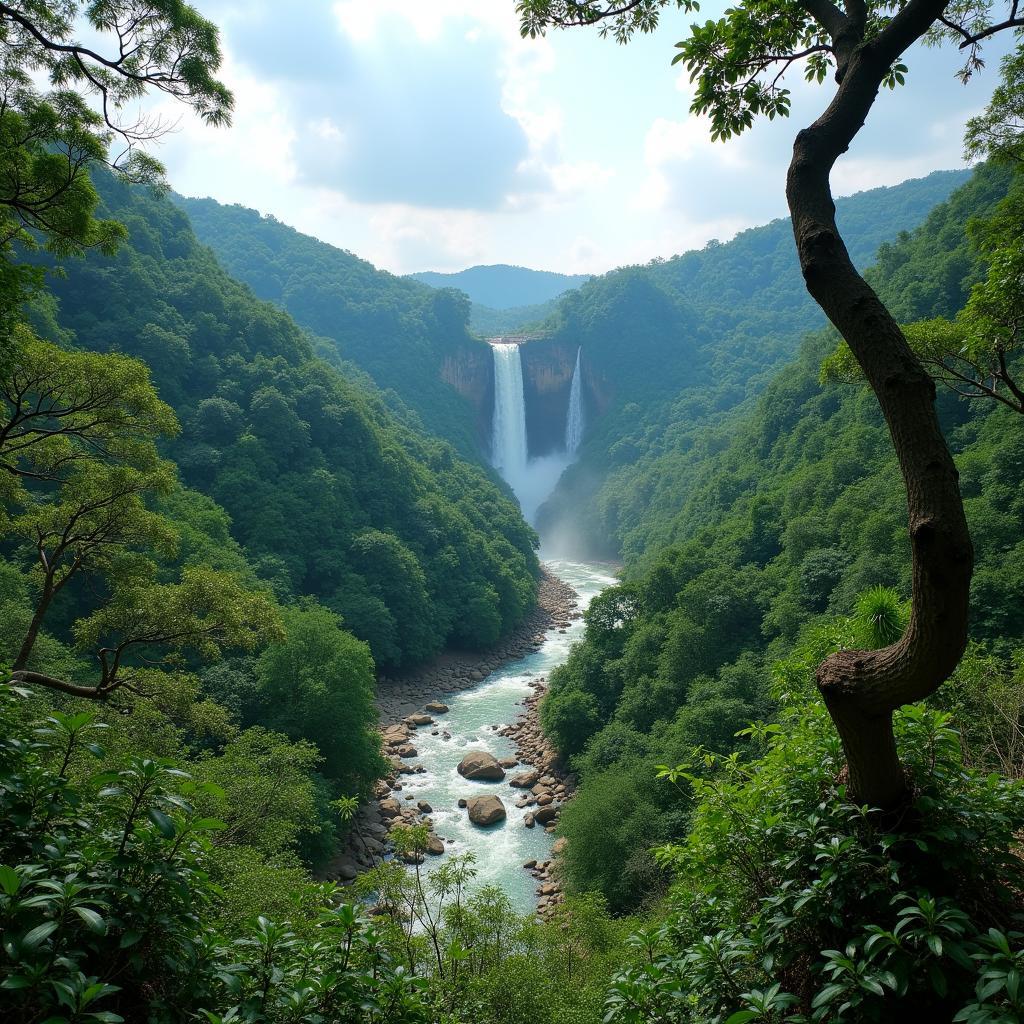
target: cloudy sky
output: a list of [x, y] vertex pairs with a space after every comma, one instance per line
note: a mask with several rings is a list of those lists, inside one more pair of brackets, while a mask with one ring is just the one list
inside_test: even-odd
[[[793, 132], [823, 108], [830, 86], [808, 87], [794, 76], [793, 118], [764, 124], [736, 141], [712, 144], [703, 121], [688, 114], [690, 91], [686, 75], [670, 65], [674, 42], [685, 35], [690, 18], [668, 13], [659, 32], [621, 47], [586, 29], [557, 33], [535, 42], [520, 39], [512, 0], [315, 0], [286, 4], [264, 0], [197, 0], [197, 6], [220, 25], [227, 57], [224, 78], [237, 95], [233, 128], [212, 130], [184, 119], [158, 150], [178, 192], [248, 205], [397, 273], [502, 262], [582, 274], [680, 252], [784, 214], [783, 182]], [[911, 54], [908, 86], [881, 96], [869, 123], [833, 176], [838, 195], [962, 165], [961, 139], [964, 120], [982, 107], [996, 80], [997, 52], [991, 53], [991, 69], [966, 88], [954, 80], [955, 52], [922, 49]], [[712, 16], [725, 5], [705, 2], [701, 17]]]

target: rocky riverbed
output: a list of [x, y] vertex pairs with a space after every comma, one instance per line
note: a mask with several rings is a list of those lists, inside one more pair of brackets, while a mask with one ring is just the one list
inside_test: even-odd
[[[541, 656], [529, 657], [546, 643], [564, 657], [572, 637], [581, 627], [576, 590], [547, 572], [541, 581], [538, 605], [528, 621], [498, 647], [485, 652], [447, 654], [414, 674], [380, 680], [378, 699], [384, 748], [393, 770], [378, 783], [374, 801], [361, 807], [348, 849], [332, 866], [327, 876], [347, 881], [389, 854], [388, 835], [396, 825], [426, 822], [431, 828], [428, 854], [440, 855], [458, 842], [448, 833], [463, 831], [474, 826], [453, 824], [453, 812], [478, 824], [504, 823], [499, 830], [512, 828], [551, 832], [556, 828], [561, 805], [572, 796], [575, 780], [564, 772], [555, 751], [546, 743], [540, 729], [537, 710], [546, 685], [546, 676], [520, 680], [522, 713], [510, 724], [478, 727], [487, 734], [502, 738], [487, 742], [507, 755], [511, 745], [515, 752], [499, 759], [484, 751], [473, 750], [458, 736], [450, 748], [443, 742], [453, 738], [444, 725], [448, 707], [441, 699], [479, 686], [495, 672], [523, 659], [530, 665]], [[538, 911], [544, 915], [562, 900], [555, 861], [563, 840], [538, 844], [531, 840], [526, 851], [550, 851], [550, 856], [514, 860], [533, 875]], [[416, 743], [430, 747], [429, 772], [453, 772], [460, 755], [459, 776], [466, 780], [465, 796], [449, 809], [415, 797], [431, 784]], [[490, 828], [477, 829], [480, 845], [493, 857], [499, 855]], [[489, 784], [509, 802], [507, 823], [505, 805]], [[439, 764], [438, 760], [452, 760], [452, 765]], [[444, 790], [453, 796], [460, 791]]]

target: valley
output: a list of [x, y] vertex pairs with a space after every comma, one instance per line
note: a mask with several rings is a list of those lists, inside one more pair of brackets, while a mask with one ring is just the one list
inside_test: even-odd
[[13, 0], [0, 4], [0, 949], [0, 1021], [27, 1024], [1024, 1024], [1024, 17], [1015, 4], [737, 2], [727, 10], [676, 0], [271, 5]]

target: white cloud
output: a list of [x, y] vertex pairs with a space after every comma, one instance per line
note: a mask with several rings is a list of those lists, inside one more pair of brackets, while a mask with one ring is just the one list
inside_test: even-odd
[[[621, 48], [588, 32], [561, 33], [531, 42], [519, 38], [513, 0], [308, 0], [298, 17], [267, 0], [206, 0], [202, 7], [223, 24], [228, 59], [225, 76], [238, 97], [234, 128], [209, 130], [185, 118], [182, 129], [160, 148], [177, 189], [253, 206], [396, 271], [455, 269], [477, 262], [511, 262], [555, 269], [589, 272], [673, 254], [785, 213], [783, 186], [793, 133], [823, 108], [830, 90], [794, 83], [794, 117], [757, 127], [742, 138], [712, 145], [706, 120], [687, 114], [692, 84], [669, 64], [681, 21]], [[867, 126], [833, 176], [840, 195], [959, 164], [962, 121], [982, 104], [994, 74], [965, 94], [952, 80], [953, 57], [933, 51], [914, 55], [908, 89], [881, 95]], [[157, 104], [177, 118], [181, 110]]]

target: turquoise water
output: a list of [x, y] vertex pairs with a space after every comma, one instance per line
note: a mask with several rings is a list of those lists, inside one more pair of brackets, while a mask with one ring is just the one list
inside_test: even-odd
[[[519, 911], [528, 912], [534, 908], [536, 881], [521, 865], [528, 859], [547, 860], [554, 839], [539, 826], [528, 830], [522, 822], [527, 810], [513, 806], [521, 791], [509, 786], [507, 779], [525, 767], [509, 770], [503, 782], [479, 782], [464, 780], [457, 772], [457, 765], [468, 750], [485, 749], [499, 759], [514, 755], [514, 741], [499, 735], [493, 727], [511, 724], [522, 714], [522, 702], [532, 691], [530, 684], [566, 660], [571, 645], [582, 636], [583, 621], [574, 619], [566, 633], [551, 630], [539, 650], [494, 672], [473, 689], [438, 696], [450, 709], [447, 714], [436, 716], [437, 725], [419, 729], [412, 740], [418, 751], [417, 762], [426, 768], [425, 774], [402, 776], [403, 791], [393, 795], [401, 800], [411, 795], [414, 801], [425, 800], [433, 807], [434, 832], [446, 840], [446, 854], [471, 850], [477, 856], [475, 885], [496, 884], [506, 891]], [[593, 597], [616, 581], [609, 567], [561, 560], [545, 561], [546, 569], [578, 591], [581, 612]], [[457, 808], [457, 800], [493, 792], [503, 800], [508, 816], [503, 823], [483, 830], [469, 822], [466, 810]], [[449, 732], [451, 739], [430, 735], [433, 728]], [[438, 864], [444, 857], [431, 857], [429, 866]]]

